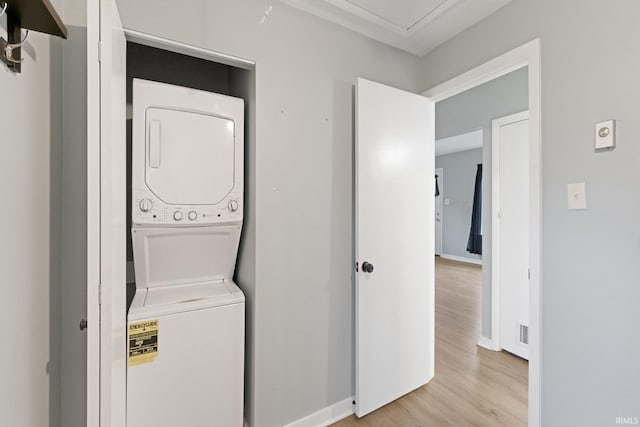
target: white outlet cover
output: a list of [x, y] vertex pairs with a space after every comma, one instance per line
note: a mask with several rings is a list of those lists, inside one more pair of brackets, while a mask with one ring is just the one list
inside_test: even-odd
[[602, 122], [595, 124], [595, 151], [614, 149], [616, 142], [616, 124], [615, 120], [610, 120]]
[[586, 183], [574, 183], [567, 185], [568, 209], [571, 210], [583, 210], [587, 209], [586, 198]]

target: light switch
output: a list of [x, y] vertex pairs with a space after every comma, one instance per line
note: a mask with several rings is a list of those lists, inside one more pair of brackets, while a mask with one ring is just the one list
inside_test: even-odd
[[615, 148], [616, 140], [615, 136], [616, 134], [616, 124], [615, 120], [611, 120], [603, 122], [597, 123], [595, 126], [595, 151], [605, 150], [609, 150]]
[[586, 183], [574, 183], [567, 185], [568, 199], [568, 210], [583, 210], [587, 209], [586, 198]]

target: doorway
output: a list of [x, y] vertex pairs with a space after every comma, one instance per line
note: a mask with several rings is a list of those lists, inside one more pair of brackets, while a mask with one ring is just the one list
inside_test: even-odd
[[[443, 167], [447, 184], [444, 194], [446, 220], [444, 234], [446, 253], [441, 259], [436, 258], [436, 342], [436, 380], [427, 387], [438, 397], [443, 391], [440, 382], [471, 381], [482, 371], [485, 392], [481, 395], [472, 392], [451, 396], [444, 404], [451, 412], [456, 407], [477, 406], [480, 398], [490, 410], [503, 415], [491, 420], [490, 424], [525, 426], [527, 422], [527, 362], [513, 355], [516, 346], [508, 346], [508, 352], [496, 351], [477, 346], [481, 338], [492, 338], [492, 278], [496, 273], [492, 250], [493, 236], [501, 224], [492, 218], [494, 191], [505, 183], [492, 179], [493, 159], [497, 151], [493, 129], [494, 121], [505, 115], [521, 111], [528, 107], [528, 69], [525, 67], [436, 103], [436, 155], [436, 167]], [[506, 137], [514, 133], [505, 131], [502, 140], [507, 146], [502, 151], [504, 163], [509, 163], [508, 176], [511, 192], [503, 192], [503, 205], [524, 214], [518, 224], [524, 219], [526, 227], [520, 229], [511, 227], [503, 233], [506, 261], [516, 258], [523, 260], [520, 264], [509, 265], [512, 275], [521, 274], [526, 282], [517, 289], [527, 289], [526, 274], [528, 263], [528, 180], [514, 179], [516, 175], [528, 178], [528, 156], [511, 158], [527, 151], [528, 139], [520, 140], [518, 145]], [[451, 415], [453, 424], [478, 423], [483, 415], [471, 411], [467, 414], [455, 413]], [[512, 301], [504, 300], [504, 310], [515, 315], [523, 311], [513, 306]], [[473, 137], [474, 127], [478, 145], [465, 145], [460, 142]], [[504, 405], [506, 397], [501, 397], [508, 389], [512, 392], [508, 405]], [[516, 340], [514, 319], [510, 337]], [[518, 317], [519, 324], [528, 324], [525, 319]], [[504, 316], [503, 321], [511, 323], [511, 316]], [[522, 246], [527, 250], [520, 257]], [[498, 364], [501, 369], [491, 369]]]
[[[527, 362], [515, 356], [526, 357], [528, 344], [519, 344], [516, 323], [522, 328], [528, 328], [528, 311], [521, 308], [527, 301], [522, 293], [528, 290], [527, 276], [528, 262], [528, 197], [529, 191], [528, 128], [518, 124], [518, 129], [495, 127], [496, 121], [507, 115], [520, 112], [528, 107], [528, 68], [525, 67], [465, 91], [436, 104], [436, 136], [439, 142], [452, 144], [447, 154], [436, 157], [436, 166], [444, 167], [447, 183], [445, 214], [448, 223], [445, 229], [445, 247], [457, 249], [457, 262], [436, 259], [436, 379], [439, 370], [446, 376], [452, 360], [458, 361], [455, 374], [472, 377], [477, 369], [484, 371], [486, 392], [482, 397], [487, 405], [497, 413], [509, 414], [509, 421], [494, 419], [492, 425], [527, 425]], [[494, 337], [493, 313], [496, 309], [504, 314], [498, 330], [511, 339], [502, 343], [502, 347], [478, 348], [478, 342]], [[478, 127], [481, 147], [457, 152], [454, 144], [462, 137], [456, 133]], [[505, 284], [511, 285], [514, 279], [523, 276], [516, 286], [504, 286], [505, 296], [501, 305], [493, 305], [492, 282], [505, 271]], [[495, 234], [502, 229], [502, 242], [504, 256], [502, 260], [494, 258]], [[479, 395], [456, 396], [454, 406], [463, 406], [477, 401]], [[515, 391], [519, 397], [503, 408], [503, 399], [493, 399], [506, 391]], [[510, 221], [502, 220], [500, 216], [491, 214], [498, 208], [509, 209]], [[455, 414], [455, 423], [474, 422], [478, 420]], [[501, 169], [504, 180], [496, 181], [496, 168]], [[496, 188], [502, 188], [500, 204], [496, 203]], [[468, 264], [476, 259], [481, 260], [482, 268]], [[494, 362], [502, 365], [500, 370], [488, 369]], [[495, 141], [499, 132], [501, 144]], [[449, 359], [448, 363], [441, 362], [445, 356]], [[454, 194], [456, 180], [459, 188]], [[460, 135], [473, 135], [472, 131]]]
[[[529, 328], [528, 332], [529, 352], [528, 377], [528, 426], [540, 426], [540, 284], [541, 256], [540, 252], [541, 220], [541, 182], [540, 178], [541, 144], [541, 76], [540, 40], [536, 39], [530, 42], [460, 75], [425, 92], [424, 95], [436, 102], [442, 101], [520, 69], [528, 67], [527, 83], [528, 87], [529, 135], [529, 211]], [[479, 344], [490, 348], [493, 343], [490, 339], [481, 339]], [[483, 327], [483, 336], [489, 335], [490, 331]], [[485, 229], [485, 234], [489, 231]]]
[[[540, 40], [534, 40], [424, 93], [429, 100], [436, 103], [447, 100], [470, 89], [474, 88], [518, 70], [528, 67], [526, 80], [529, 97], [526, 106], [530, 112], [529, 165], [530, 182], [529, 201], [529, 217], [531, 226], [529, 230], [530, 312], [529, 344], [530, 348], [530, 362], [525, 369], [528, 375], [528, 384], [523, 388], [529, 391], [523, 400], [528, 403], [528, 408], [519, 421], [520, 425], [538, 426], [540, 421], [539, 412], [540, 393], [539, 380], [539, 350], [540, 300], [539, 296], [540, 264], [540, 181], [539, 177], [540, 149]], [[430, 393], [422, 394], [429, 386], [420, 388], [402, 399], [402, 403], [408, 400], [418, 405], [412, 413], [428, 411], [434, 401], [445, 403], [465, 391], [459, 390], [452, 392], [449, 388], [447, 397], [439, 398]], [[396, 415], [389, 415], [397, 405], [404, 409], [399, 412], [406, 412], [405, 405], [393, 403], [368, 416], [378, 419], [395, 419]], [[461, 415], [460, 407], [456, 406], [435, 415], [441, 423], [451, 423], [451, 416]], [[491, 325], [490, 320], [482, 325], [482, 336], [486, 338], [491, 336]], [[505, 353], [474, 348], [482, 357], [493, 354], [501, 356]], [[487, 389], [479, 393], [477, 388], [473, 390], [479, 399], [488, 394]], [[491, 235], [484, 222], [481, 233], [485, 237]], [[433, 235], [435, 228], [435, 218], [427, 233]], [[339, 425], [359, 425], [351, 419]], [[508, 384], [504, 384], [503, 394], [509, 397]], [[434, 213], [434, 207], [423, 217], [428, 219]], [[436, 182], [432, 180], [429, 186], [429, 193]], [[487, 314], [491, 312], [483, 310], [483, 320]], [[514, 425], [512, 421], [507, 420], [506, 425]], [[494, 365], [494, 369], [501, 367], [499, 363]], [[499, 415], [499, 409], [491, 413]], [[356, 280], [356, 295], [359, 288]], [[356, 322], [356, 336], [359, 329]], [[359, 393], [356, 386], [356, 400]], [[483, 339], [480, 344], [488, 344]], [[436, 172], [434, 167], [429, 174]], [[356, 356], [356, 369], [359, 364]], [[501, 423], [490, 422], [495, 426]], [[430, 247], [435, 248], [433, 240]], [[483, 158], [483, 164], [488, 159]], [[356, 355], [359, 349], [356, 345]], [[475, 406], [470, 401], [468, 405]]]

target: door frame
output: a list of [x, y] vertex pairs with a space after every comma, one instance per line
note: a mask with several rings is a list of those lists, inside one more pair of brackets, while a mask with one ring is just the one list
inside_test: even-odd
[[[499, 225], [500, 188], [499, 183], [501, 178], [500, 174], [499, 145], [499, 127], [529, 119], [529, 111], [520, 112], [492, 120], [492, 163], [491, 167], [492, 179], [492, 224], [491, 263], [491, 346], [494, 351], [502, 351], [501, 342], [501, 329], [500, 325], [501, 317], [501, 284], [500, 280], [501, 244], [500, 240], [501, 234]], [[539, 170], [530, 170], [530, 180], [535, 174], [539, 174]]]
[[[101, 301], [103, 296], [111, 295], [110, 283], [101, 283], [101, 268], [112, 260], [108, 254], [102, 252], [101, 232], [110, 224], [103, 223], [101, 207], [110, 202], [111, 193], [107, 191], [109, 184], [101, 180], [102, 171], [106, 168], [125, 170], [127, 165], [113, 165], [110, 158], [103, 156], [101, 145], [104, 127], [112, 123], [103, 123], [101, 119], [102, 94], [104, 92], [99, 53], [101, 44], [101, 13], [110, 12], [110, 8], [102, 9], [102, 2], [88, 2], [87, 19], [87, 132], [88, 138], [87, 155], [87, 320], [89, 325], [97, 325], [88, 328], [87, 353], [87, 427], [110, 426], [110, 411], [103, 406], [119, 405], [121, 408], [126, 402], [126, 389], [119, 395], [117, 390], [112, 390], [111, 367], [105, 362], [112, 359], [112, 348], [104, 343], [101, 331], [112, 327], [101, 323], [101, 313], [103, 313], [106, 321], [112, 323], [111, 318], [115, 313], [111, 312], [109, 316], [106, 310], [118, 309], [106, 301]], [[210, 50], [136, 31], [122, 27], [127, 42], [133, 42], [248, 70], [257, 69], [255, 61]], [[126, 346], [126, 330], [120, 335], [125, 337], [122, 345]], [[126, 266], [126, 260], [123, 256], [122, 263]], [[110, 392], [110, 396], [103, 395]]]
[[[444, 188], [444, 175], [443, 168], [436, 168], [435, 171], [440, 183], [439, 187], [440, 193], [440, 199], [436, 199], [436, 205], [439, 205], [440, 209], [440, 226], [439, 243], [438, 241], [440, 252], [435, 254], [442, 257], [443, 249], [444, 217], [444, 202], [443, 204], [444, 196], [443, 190]], [[433, 237], [438, 237], [437, 235]], [[437, 172], [440, 171], [440, 173]]]
[[422, 94], [436, 103], [522, 68], [528, 67], [529, 112], [530, 186], [530, 323], [529, 335], [530, 341], [528, 426], [533, 427], [540, 427], [540, 387], [541, 297], [541, 181], [540, 177], [541, 157], [541, 40], [537, 38], [529, 42], [449, 80], [426, 91]]
[[95, 427], [100, 426], [101, 365], [101, 332], [100, 276], [101, 248], [100, 234], [101, 228], [101, 186], [100, 179], [101, 155], [100, 140], [101, 136], [100, 97], [100, 59], [99, 55], [100, 35], [100, 2], [88, 1], [87, 6], [87, 49], [87, 155], [86, 159], [87, 169], [86, 175], [87, 185], [87, 223], [86, 227], [87, 237], [87, 328], [87, 394], [86, 398], [87, 416], [87, 426]]

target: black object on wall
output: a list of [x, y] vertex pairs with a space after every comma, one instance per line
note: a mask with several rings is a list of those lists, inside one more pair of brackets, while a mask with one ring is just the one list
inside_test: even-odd
[[9, 69], [16, 73], [20, 73], [22, 60], [21, 53], [21, 47], [24, 40], [21, 29], [36, 31], [64, 38], [67, 39], [67, 30], [62, 20], [55, 10], [49, 0], [0, 0], [0, 10], [4, 9], [7, 16], [7, 26], [8, 40], [0, 39], [0, 60], [6, 64]]
[[470, 233], [466, 250], [473, 254], [482, 254], [482, 181], [483, 167], [480, 163], [477, 168], [475, 183], [473, 207]]

